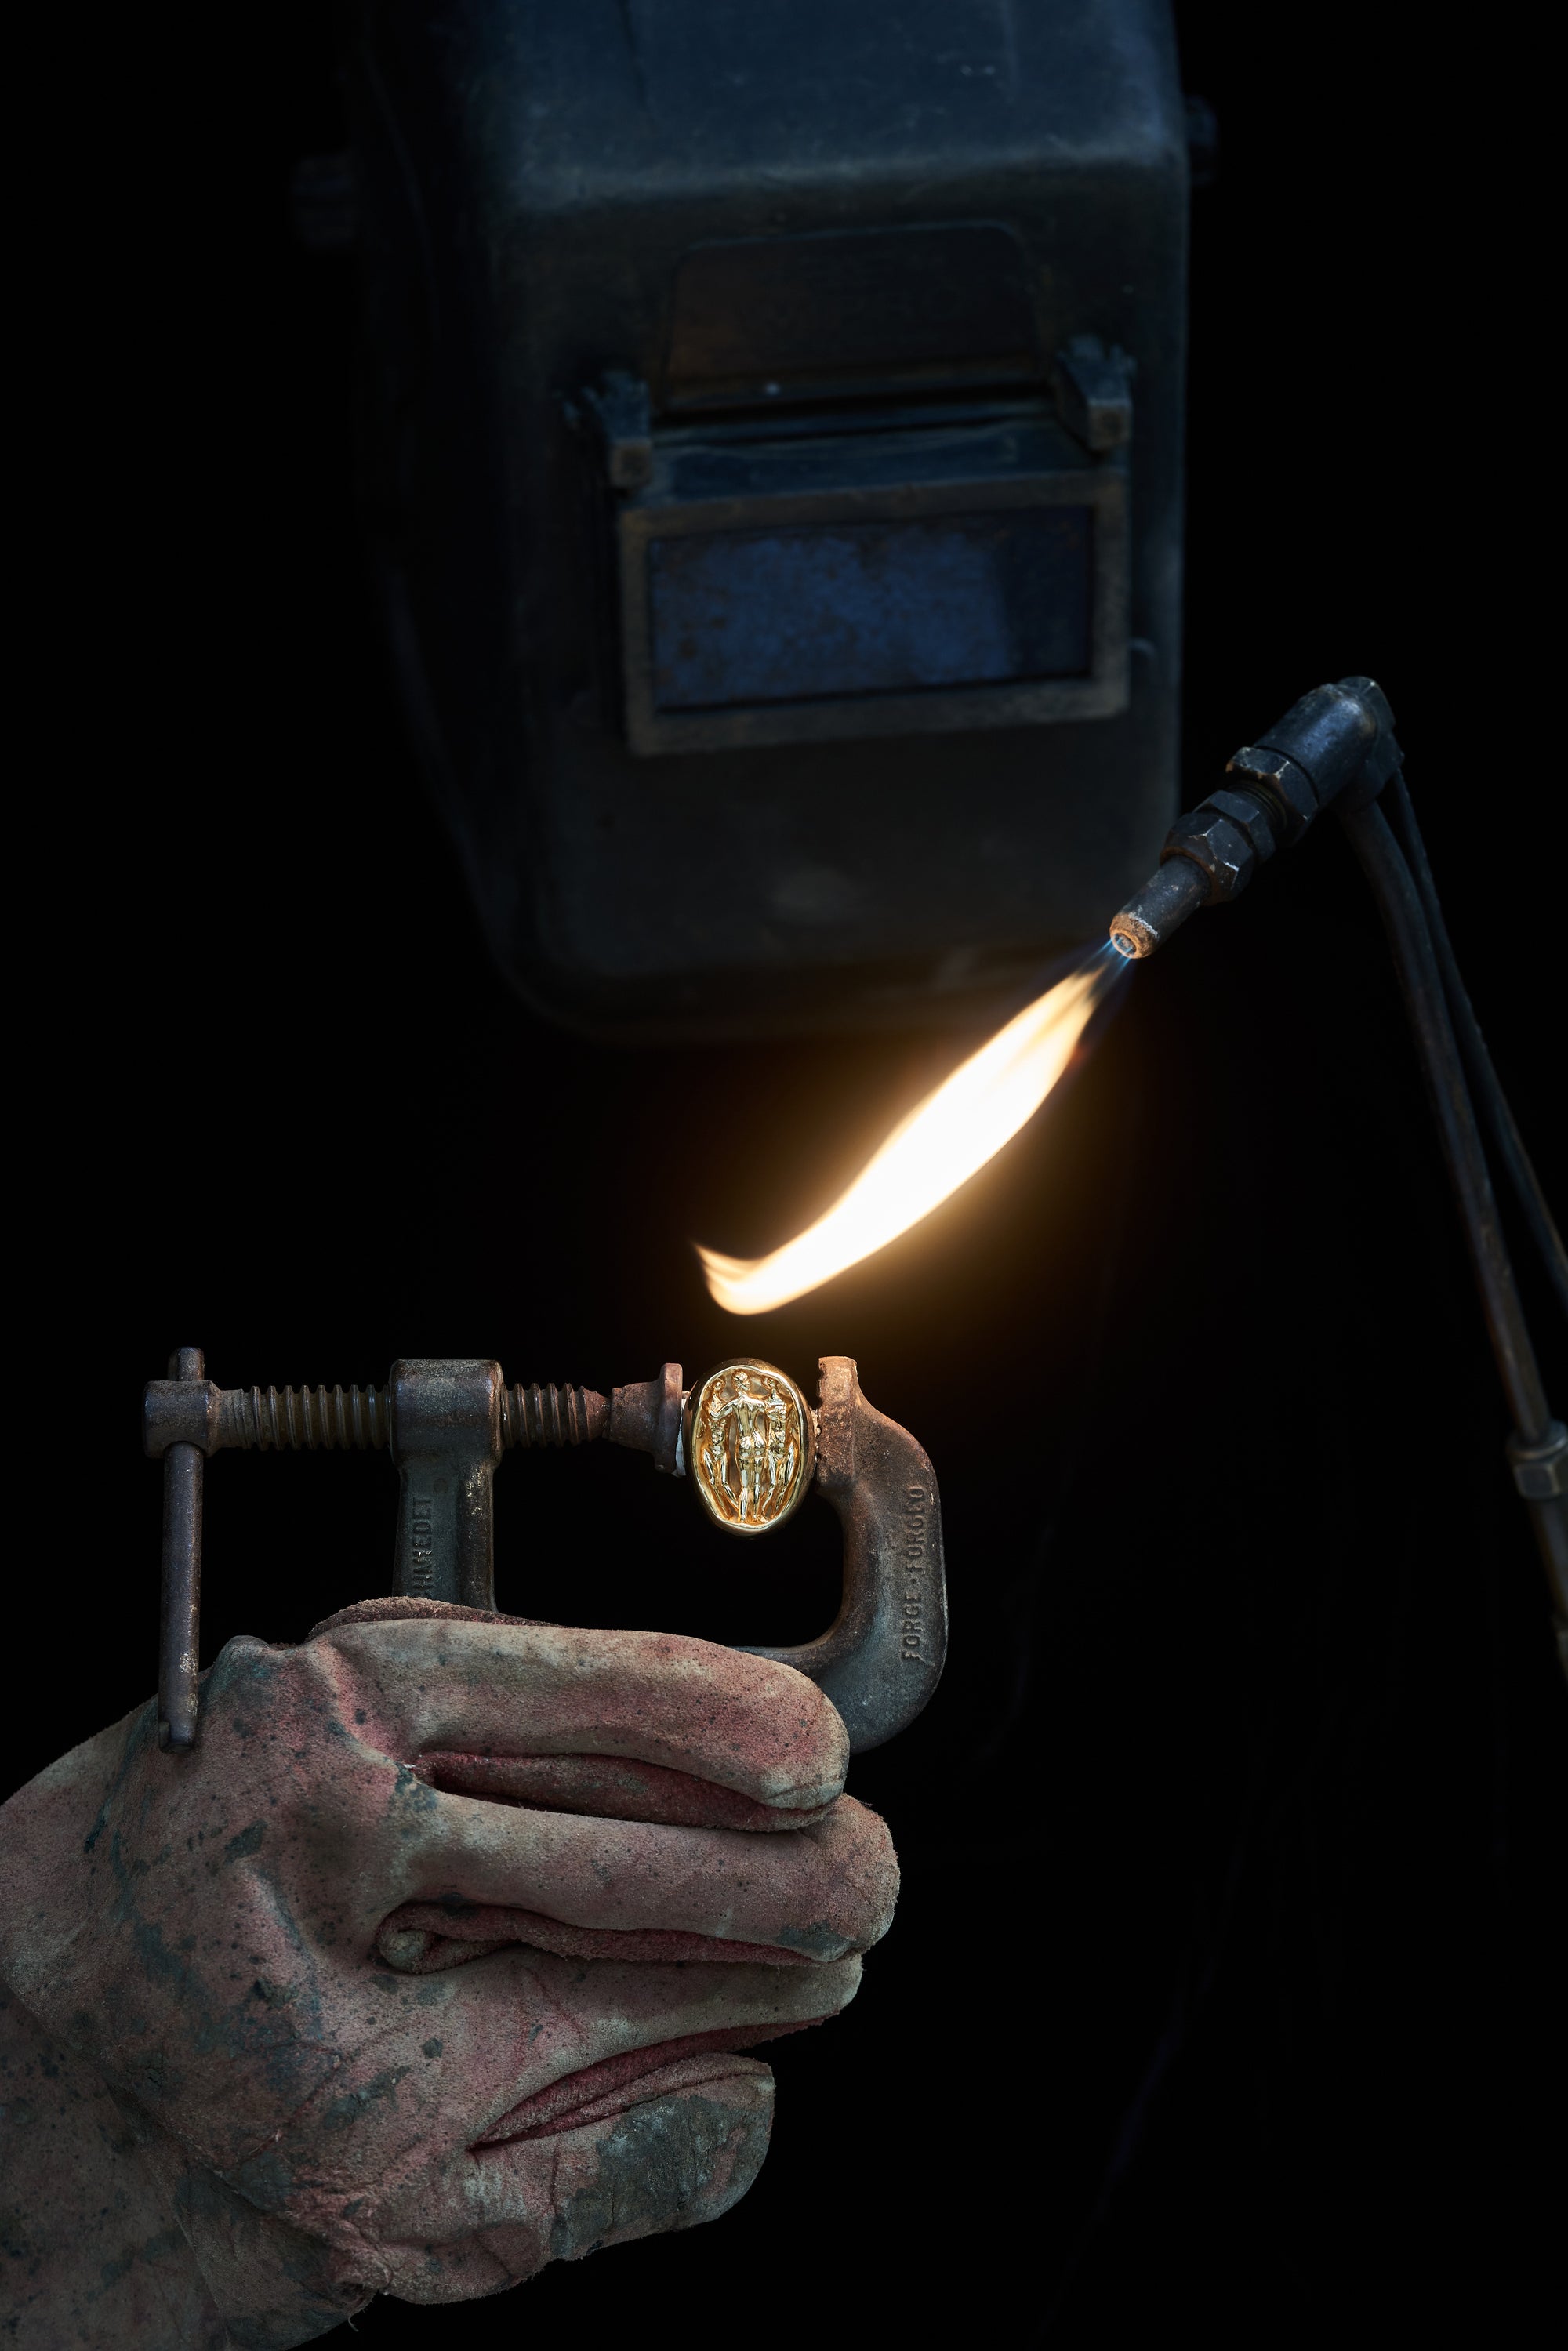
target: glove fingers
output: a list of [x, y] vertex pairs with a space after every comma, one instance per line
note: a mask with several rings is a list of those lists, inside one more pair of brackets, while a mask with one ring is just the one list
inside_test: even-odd
[[[355, 1989], [350, 2001], [364, 2023], [348, 2064], [331, 2073], [329, 2087], [334, 2112], [359, 2116], [356, 2164], [388, 2196], [403, 2181], [427, 2179], [432, 2161], [464, 2155], [521, 2104], [602, 2065], [674, 2043], [748, 2047], [837, 2014], [856, 1996], [862, 1972], [858, 1958], [818, 1967], [591, 1962], [517, 1948], [424, 1979], [402, 1975]], [[297, 2103], [283, 2128], [256, 2135], [249, 2119], [221, 2106], [213, 2116], [204, 2151], [243, 2188], [246, 2160], [301, 2169], [320, 2141], [319, 2099]]]
[[774, 2095], [768, 2070], [733, 2056], [726, 2066], [671, 2066], [665, 2078], [651, 2077], [645, 2098], [632, 2091], [616, 2110], [549, 2134], [517, 2138], [460, 2156], [376, 2210], [386, 2291], [410, 2303], [433, 2304], [489, 2294], [535, 2273], [551, 2259], [572, 2259], [610, 2245], [717, 2218], [752, 2184], [766, 2153]]
[[740, 2027], [692, 2035], [601, 2062], [551, 2085], [516, 2105], [475, 2144], [476, 2149], [551, 2136], [604, 2119], [634, 2103], [673, 2089], [696, 2087], [708, 2081], [745, 2075], [762, 2076], [768, 2069], [759, 2062], [737, 2053], [788, 2033], [800, 2032], [823, 2020], [808, 2019], [765, 2027]]
[[711, 1643], [651, 1632], [601, 1631], [458, 1619], [369, 1621], [338, 1623], [293, 1656], [334, 1658], [354, 1686], [342, 1693], [357, 1720], [404, 1761], [428, 1750], [505, 1754], [509, 1750], [631, 1758], [711, 1782], [788, 1811], [816, 1810], [840, 1793], [848, 1760], [848, 1736], [835, 1709], [817, 1686], [790, 1667]]
[[805, 1955], [781, 1947], [746, 1943], [667, 1929], [622, 1930], [575, 1927], [530, 1911], [494, 1907], [453, 1908], [439, 1903], [404, 1904], [383, 1922], [375, 1941], [378, 1957], [399, 1972], [423, 1974], [441, 1972], [506, 1947], [523, 1946], [570, 1958], [629, 1961], [786, 1965], [813, 1965]]
[[547, 1811], [699, 1827], [733, 1828], [757, 1832], [786, 1831], [812, 1823], [825, 1815], [831, 1804], [802, 1811], [765, 1803], [735, 1789], [662, 1766], [613, 1756], [453, 1753], [429, 1750], [413, 1761], [416, 1776], [444, 1792]]
[[792, 1950], [825, 1962], [874, 1944], [890, 1923], [897, 1888], [897, 1866], [884, 1823], [852, 1798], [843, 1798], [819, 1824], [785, 1835], [757, 1837], [741, 1831], [685, 1828], [526, 1811], [434, 1792], [417, 1816], [402, 1820], [392, 1860], [400, 1899], [526, 1910], [578, 1928], [630, 1931], [662, 1929]]

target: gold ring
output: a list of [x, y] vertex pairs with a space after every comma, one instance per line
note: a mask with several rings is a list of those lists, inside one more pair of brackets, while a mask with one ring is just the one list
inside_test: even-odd
[[685, 1468], [709, 1518], [728, 1531], [748, 1536], [768, 1531], [792, 1514], [810, 1486], [815, 1458], [816, 1429], [813, 1410], [798, 1384], [775, 1366], [747, 1357], [723, 1362], [691, 1388], [682, 1415]]

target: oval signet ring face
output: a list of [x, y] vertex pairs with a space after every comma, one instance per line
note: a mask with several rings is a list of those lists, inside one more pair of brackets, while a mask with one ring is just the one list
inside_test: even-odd
[[813, 1411], [799, 1386], [777, 1367], [751, 1359], [730, 1359], [709, 1373], [689, 1392], [684, 1410], [683, 1446], [686, 1471], [708, 1516], [727, 1531], [747, 1535], [768, 1531], [791, 1515], [810, 1486], [814, 1462], [816, 1432]]

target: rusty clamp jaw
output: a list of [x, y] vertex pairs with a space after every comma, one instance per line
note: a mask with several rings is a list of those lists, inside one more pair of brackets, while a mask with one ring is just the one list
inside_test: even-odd
[[581, 1387], [507, 1385], [492, 1360], [404, 1360], [394, 1364], [385, 1387], [221, 1390], [207, 1379], [201, 1350], [183, 1349], [144, 1395], [144, 1448], [165, 1464], [160, 1665], [160, 1742], [170, 1750], [193, 1747], [197, 1730], [204, 1475], [206, 1458], [219, 1450], [387, 1449], [400, 1472], [393, 1593], [494, 1610], [493, 1479], [506, 1451], [603, 1439], [651, 1454], [656, 1468], [691, 1479], [708, 1514], [740, 1535], [760, 1535], [789, 1515], [808, 1490], [820, 1492], [839, 1517], [843, 1535], [842, 1604], [833, 1625], [819, 1639], [793, 1647], [748, 1646], [815, 1679], [844, 1718], [855, 1752], [881, 1745], [915, 1719], [934, 1692], [946, 1656], [946, 1605], [939, 1500], [931, 1462], [911, 1435], [865, 1402], [852, 1358], [822, 1357], [816, 1413], [786, 1374], [747, 1360], [720, 1366], [688, 1392], [679, 1364], [666, 1364], [655, 1380], [614, 1389], [609, 1398]]
[[819, 1683], [844, 1719], [854, 1752], [880, 1746], [912, 1721], [933, 1695], [944, 1665], [946, 1639], [946, 1597], [939, 1499], [931, 1462], [911, 1434], [871, 1406], [860, 1391], [856, 1363], [848, 1357], [821, 1358], [814, 1488], [834, 1510], [843, 1531], [843, 1581], [841, 1611], [830, 1629], [812, 1642], [790, 1647], [747, 1646], [754, 1653], [791, 1666]]

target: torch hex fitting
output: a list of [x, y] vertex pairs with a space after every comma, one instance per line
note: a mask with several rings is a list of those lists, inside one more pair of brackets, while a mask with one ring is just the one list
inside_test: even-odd
[[1153, 954], [1198, 906], [1234, 899], [1279, 847], [1294, 844], [1332, 799], [1359, 807], [1375, 799], [1402, 764], [1390, 707], [1379, 686], [1368, 677], [1354, 676], [1315, 689], [1298, 702], [1260, 743], [1240, 749], [1227, 766], [1227, 783], [1174, 826], [1162, 849], [1160, 869], [1116, 916], [1109, 929], [1112, 944], [1130, 960]]

